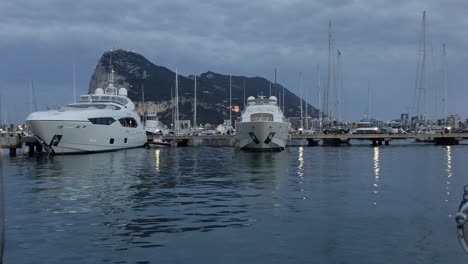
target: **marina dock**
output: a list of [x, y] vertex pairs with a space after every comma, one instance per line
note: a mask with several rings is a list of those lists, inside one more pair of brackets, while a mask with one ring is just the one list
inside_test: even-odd
[[[293, 134], [289, 136], [291, 140], [308, 140], [308, 146], [317, 146], [321, 140], [325, 139], [346, 140], [344, 139], [357, 140], [366, 140], [371, 142], [371, 144], [376, 146], [386, 144], [384, 145], [389, 145], [392, 140], [404, 140], [411, 139], [418, 140], [422, 142], [426, 142], [429, 140], [433, 140], [436, 145], [457, 145], [461, 141], [468, 138], [468, 133], [424, 134], [413, 134], [410, 133], [406, 134]], [[213, 145], [214, 146], [231, 146], [235, 145], [235, 135], [205, 135], [201, 136], [181, 135], [164, 135], [161, 139], [171, 141], [176, 141], [181, 146]], [[150, 136], [148, 140], [153, 140]]]
[[[352, 141], [356, 140], [365, 141], [369, 141], [373, 146], [386, 145], [390, 145], [390, 142], [396, 140], [405, 140], [412, 139], [424, 142], [432, 141], [435, 145], [458, 145], [460, 141], [468, 139], [468, 133], [411, 134], [406, 134], [294, 134], [290, 135], [290, 140], [307, 140], [307, 146], [318, 146], [320, 142], [325, 139], [336, 140], [344, 140], [348, 139]], [[177, 146], [187, 146], [191, 147], [204, 146], [224, 147], [222, 146], [232, 147], [236, 146], [236, 140], [234, 135], [165, 135], [156, 137], [161, 138], [166, 141], [171, 141], [175, 142]], [[16, 133], [9, 134], [4, 134], [0, 139], [0, 147], [3, 149], [9, 149], [10, 156], [16, 156], [16, 150], [27, 146], [29, 155], [38, 152], [42, 152], [42, 147], [34, 136], [26, 136]], [[149, 136], [148, 137], [148, 142], [151, 142], [155, 136]]]

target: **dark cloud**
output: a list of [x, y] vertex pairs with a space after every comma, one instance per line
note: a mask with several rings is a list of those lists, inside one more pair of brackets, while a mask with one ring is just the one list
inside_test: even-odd
[[[29, 74], [36, 81], [39, 94], [55, 93], [62, 101], [70, 97], [72, 62], [77, 64], [80, 92], [86, 91], [92, 71], [102, 52], [113, 47], [134, 49], [156, 63], [171, 68], [177, 67], [185, 75], [209, 70], [240, 75], [273, 77], [274, 68], [278, 67], [278, 79], [298, 94], [298, 72], [304, 72], [304, 87], [309, 88], [311, 103], [317, 105], [317, 64], [321, 65], [323, 85], [326, 78], [328, 24], [331, 19], [333, 26], [334, 46], [342, 51], [343, 90], [342, 95], [344, 118], [357, 119], [363, 114], [367, 98], [367, 83], [371, 83], [373, 115], [384, 119], [393, 118], [414, 104], [413, 99], [422, 11], [427, 10], [428, 43], [432, 101], [441, 104], [434, 96], [440, 92], [441, 43], [447, 43], [448, 52], [450, 113], [468, 114], [465, 103], [468, 93], [463, 87], [466, 80], [464, 70], [468, 55], [465, 48], [468, 43], [468, 22], [465, 18], [468, 8], [468, 3], [452, 0], [442, 2], [433, 0], [408, 1], [404, 0], [389, 1], [379, 0], [370, 1], [348, 0], [324, 1], [289, 0], [232, 1], [224, 0], [191, 1], [187, 0], [159, 1], [118, 1], [19, 0], [0, 2], [0, 66], [1, 92], [17, 100], [16, 105], [27, 104], [24, 95]], [[53, 97], [43, 96], [39, 105], [60, 105]], [[17, 120], [25, 119], [26, 111], [17, 111]], [[438, 114], [434, 106], [431, 113], [440, 115], [440, 105]]]

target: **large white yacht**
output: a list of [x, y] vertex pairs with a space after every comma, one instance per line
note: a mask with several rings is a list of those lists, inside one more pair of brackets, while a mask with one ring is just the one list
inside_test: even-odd
[[241, 116], [241, 121], [236, 123], [236, 138], [241, 149], [262, 151], [263, 150], [272, 150], [283, 151], [289, 139], [290, 123], [285, 120], [283, 113], [277, 104], [277, 98], [273, 96], [266, 98], [262, 96], [256, 99], [255, 97], [251, 96], [247, 100], [247, 106]]
[[111, 151], [128, 148], [140, 147], [144, 145], [147, 141], [146, 133], [140, 121], [140, 117], [136, 114], [134, 104], [127, 96], [127, 89], [123, 88], [117, 89], [113, 83], [113, 70], [111, 70], [111, 79], [108, 87], [104, 90], [98, 87], [95, 91], [95, 94], [85, 95], [81, 95], [78, 102], [69, 105], [57, 110], [44, 111], [31, 113], [26, 120], [26, 124], [34, 135], [49, 153], [54, 154], [66, 154]]

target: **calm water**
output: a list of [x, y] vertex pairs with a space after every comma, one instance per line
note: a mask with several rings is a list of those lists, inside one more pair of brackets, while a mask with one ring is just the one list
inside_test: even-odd
[[349, 147], [291, 147], [280, 153], [248, 153], [229, 148], [203, 148], [136, 149], [102, 154], [32, 158], [25, 157], [11, 158], [5, 155], [1, 159], [5, 191], [6, 235], [5, 263], [20, 263], [467, 263], [468, 257], [458, 243], [453, 216], [461, 199], [463, 185], [468, 184], [468, 146], [393, 146], [376, 148], [364, 145]]

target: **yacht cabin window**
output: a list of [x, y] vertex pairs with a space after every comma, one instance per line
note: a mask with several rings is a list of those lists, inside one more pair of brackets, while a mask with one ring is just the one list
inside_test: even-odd
[[273, 121], [273, 114], [265, 113], [256, 113], [251, 115], [251, 121]]
[[101, 109], [114, 110], [118, 110], [122, 109], [118, 106], [109, 104], [71, 104], [73, 105], [69, 105], [69, 107], [76, 108], [92, 108]]
[[100, 102], [111, 102], [120, 104], [125, 106], [126, 105], [129, 103], [128, 99], [120, 96], [104, 95], [81, 95], [79, 101], [80, 103], [93, 102], [93, 103]]
[[126, 118], [120, 118], [119, 121], [120, 122], [122, 126], [126, 127], [130, 127], [134, 128], [138, 127], [138, 125], [137, 121], [133, 118], [129, 117], [124, 117]]
[[87, 119], [93, 124], [102, 125], [110, 125], [115, 122], [115, 119], [111, 117], [103, 117], [101, 118], [91, 118]]

